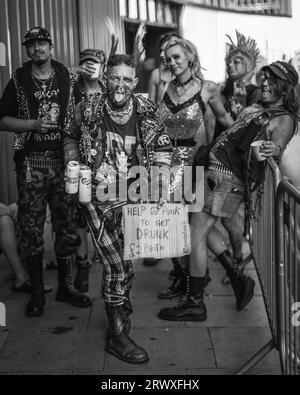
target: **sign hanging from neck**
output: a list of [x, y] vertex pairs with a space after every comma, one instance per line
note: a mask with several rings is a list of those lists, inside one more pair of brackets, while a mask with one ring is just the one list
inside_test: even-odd
[[191, 249], [190, 230], [188, 216], [188, 207], [180, 204], [165, 203], [162, 207], [155, 204], [130, 204], [123, 207], [123, 222], [124, 244], [124, 260], [133, 260], [143, 258], [155, 258], [159, 259], [175, 257], [179, 257], [191, 254]]

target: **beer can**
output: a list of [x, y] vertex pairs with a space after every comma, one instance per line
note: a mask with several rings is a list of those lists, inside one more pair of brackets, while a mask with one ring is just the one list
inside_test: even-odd
[[76, 161], [70, 161], [67, 166], [66, 173], [66, 182], [65, 189], [66, 193], [71, 194], [76, 194], [78, 191], [79, 174], [80, 170], [80, 166], [78, 162]]
[[91, 201], [91, 177], [92, 173], [90, 168], [87, 166], [80, 166], [79, 181], [79, 202], [82, 203], [90, 203]]
[[51, 108], [49, 114], [50, 120], [55, 123], [57, 123], [59, 122], [60, 110], [60, 106], [58, 104], [54, 103], [52, 103]]

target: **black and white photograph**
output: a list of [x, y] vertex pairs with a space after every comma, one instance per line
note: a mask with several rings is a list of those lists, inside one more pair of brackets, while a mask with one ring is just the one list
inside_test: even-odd
[[0, 376], [95, 376], [87, 388], [92, 391], [200, 391], [203, 376], [257, 375], [262, 376], [300, 376], [300, 0], [0, 0]]

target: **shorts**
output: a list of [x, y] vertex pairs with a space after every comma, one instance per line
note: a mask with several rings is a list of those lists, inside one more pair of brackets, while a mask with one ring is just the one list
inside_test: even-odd
[[204, 197], [204, 205], [203, 210], [209, 214], [218, 217], [227, 218], [231, 218], [233, 214], [243, 200], [245, 187], [244, 183], [234, 175], [230, 175], [214, 170], [208, 170], [205, 174]]

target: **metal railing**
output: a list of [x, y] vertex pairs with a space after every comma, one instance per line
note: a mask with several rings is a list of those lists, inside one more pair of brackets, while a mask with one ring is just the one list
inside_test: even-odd
[[277, 245], [278, 250], [277, 259], [277, 269], [278, 273], [277, 284], [278, 325], [277, 332], [282, 373], [285, 375], [300, 375], [300, 288], [299, 284], [300, 274], [300, 192], [289, 181], [282, 181], [279, 185], [277, 192], [276, 211], [276, 223]]
[[[278, 341], [277, 336], [278, 331], [277, 328], [278, 323], [276, 289], [277, 280], [276, 261], [276, 241], [275, 220], [276, 198], [277, 190], [278, 186], [281, 181], [281, 174], [273, 158], [268, 159], [265, 175], [264, 188], [264, 192], [262, 196], [261, 209], [260, 215], [256, 218], [250, 220], [250, 236], [249, 240], [252, 256], [257, 273], [261, 288], [267, 315], [271, 332], [271, 340], [241, 368], [237, 374], [240, 375], [244, 374], [254, 367], [255, 365], [275, 348], [277, 348]], [[252, 198], [255, 202], [257, 193], [254, 193]]]
[[[283, 375], [300, 375], [300, 241], [300, 191], [293, 186], [289, 181], [281, 180], [281, 175], [278, 167], [273, 159], [268, 159], [264, 185], [264, 191], [262, 199], [261, 212], [257, 219], [250, 220], [250, 245], [253, 259], [261, 287], [265, 306], [271, 332], [271, 340], [260, 350], [239, 370], [238, 375], [246, 373], [275, 348], [279, 353], [281, 365], [281, 371]], [[256, 199], [256, 193], [251, 198]]]

